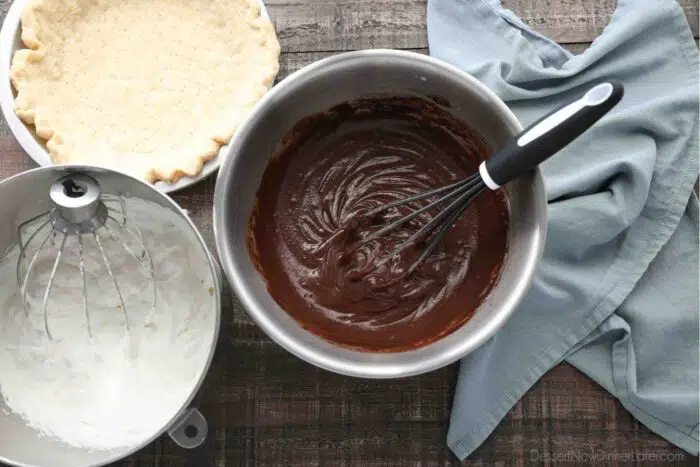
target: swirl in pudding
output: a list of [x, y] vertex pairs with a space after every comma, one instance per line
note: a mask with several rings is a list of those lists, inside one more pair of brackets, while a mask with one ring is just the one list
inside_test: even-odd
[[335, 344], [372, 352], [408, 350], [426, 345], [455, 330], [471, 316], [497, 280], [507, 248], [508, 205], [502, 192], [487, 190], [477, 197], [442, 239], [437, 248], [422, 263], [415, 263], [426, 242], [416, 242], [386, 262], [382, 260], [440, 211], [428, 210], [389, 233], [369, 240], [369, 236], [387, 224], [428, 204], [431, 198], [396, 207], [374, 217], [364, 215], [374, 208], [467, 178], [478, 170], [478, 165], [490, 152], [480, 137], [437, 104], [420, 98], [370, 98], [343, 104], [300, 121], [285, 138], [279, 151], [273, 156], [263, 176], [249, 223], [248, 249], [277, 304], [308, 330]]

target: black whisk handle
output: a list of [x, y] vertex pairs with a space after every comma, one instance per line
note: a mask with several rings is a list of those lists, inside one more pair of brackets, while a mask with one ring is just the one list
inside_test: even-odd
[[481, 164], [480, 169], [481, 177], [489, 188], [496, 189], [537, 166], [574, 140], [599, 120], [620, 101], [624, 93], [623, 85], [618, 82], [610, 80], [596, 85], [590, 89], [580, 98], [553, 111], [529, 126], [519, 134], [510, 140], [506, 146]]

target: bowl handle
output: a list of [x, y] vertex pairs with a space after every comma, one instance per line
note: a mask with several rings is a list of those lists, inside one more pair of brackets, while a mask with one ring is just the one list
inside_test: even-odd
[[186, 449], [193, 449], [199, 447], [206, 439], [208, 431], [208, 425], [206, 419], [197, 408], [190, 408], [185, 410], [181, 416], [177, 420], [170, 428], [167, 433], [170, 438], [179, 446]]

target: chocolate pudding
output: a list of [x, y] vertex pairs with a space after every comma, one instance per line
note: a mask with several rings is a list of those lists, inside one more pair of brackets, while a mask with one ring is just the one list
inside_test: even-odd
[[362, 242], [373, 232], [429, 203], [428, 199], [397, 207], [370, 219], [362, 215], [376, 207], [464, 179], [477, 172], [479, 164], [491, 151], [479, 136], [449, 113], [437, 102], [410, 97], [400, 98], [378, 97], [344, 103], [322, 113], [303, 119], [289, 132], [268, 165], [262, 179], [248, 227], [248, 251], [277, 303], [306, 329], [332, 343], [359, 350], [375, 352], [402, 351], [424, 346], [450, 333], [468, 320], [497, 281], [507, 248], [508, 204], [502, 191], [484, 190], [471, 204], [424, 262], [411, 271], [426, 242], [415, 243], [382, 265], [380, 261], [439, 211], [424, 212], [398, 229], [371, 241]]

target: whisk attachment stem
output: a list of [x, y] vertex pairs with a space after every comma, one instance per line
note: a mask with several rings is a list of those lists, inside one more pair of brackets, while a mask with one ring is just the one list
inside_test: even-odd
[[92, 178], [82, 174], [70, 174], [61, 178], [52, 184], [49, 191], [49, 195], [59, 214], [57, 219], [63, 219], [68, 226], [81, 226], [85, 223], [92, 224], [104, 222], [104, 218], [95, 215], [103, 204], [101, 200], [101, 190], [98, 183]]

